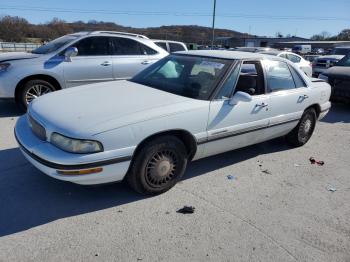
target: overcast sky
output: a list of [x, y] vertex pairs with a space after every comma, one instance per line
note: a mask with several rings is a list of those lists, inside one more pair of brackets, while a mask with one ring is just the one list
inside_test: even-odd
[[[40, 0], [13, 0], [0, 2], [0, 15], [15, 15], [23, 17], [32, 23], [44, 23], [56, 17], [70, 22], [80, 20], [86, 21], [91, 20], [111, 21], [125, 26], [142, 27], [148, 27], [166, 25], [192, 25], [211, 26], [212, 20], [211, 16], [214, 0], [175, 0], [171, 1], [157, 0], [101, 0], [97, 1], [77, 0], [62, 0], [58, 1]], [[332, 34], [338, 34], [342, 29], [350, 28], [350, 0], [263, 0], [217, 0], [217, 10], [216, 27], [229, 29], [259, 35], [274, 36], [276, 32], [307, 37], [322, 31], [327, 31]]]

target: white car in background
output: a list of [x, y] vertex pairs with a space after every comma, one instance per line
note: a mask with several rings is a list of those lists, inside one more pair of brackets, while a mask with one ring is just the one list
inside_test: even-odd
[[93, 83], [107, 81], [128, 79], [144, 69], [154, 62], [168, 55], [168, 53], [145, 36], [123, 32], [103, 31], [95, 31], [93, 32], [82, 32], [66, 35], [56, 39], [32, 51], [31, 53], [19, 52], [0, 54], [0, 98], [15, 98], [17, 102], [22, 109], [26, 109], [27, 105], [34, 99], [44, 94], [66, 88]]
[[28, 113], [18, 119], [15, 129], [15, 135], [25, 157], [41, 171], [54, 178], [84, 185], [114, 182], [126, 179], [132, 188], [141, 193], [150, 194], [158, 194], [166, 191], [176, 184], [182, 177], [189, 161], [198, 159], [269, 140], [277, 137], [286, 136], [288, 142], [295, 146], [302, 146], [309, 140], [315, 128], [317, 121], [326, 115], [331, 105], [329, 101], [331, 90], [329, 84], [322, 80], [317, 79], [311, 80], [297, 67], [285, 59], [253, 53], [205, 50], [201, 51], [180, 52], [170, 55], [155, 63], [128, 81], [110, 82], [89, 85], [60, 91], [46, 95], [34, 100], [29, 106]]
[[291, 52], [281, 51], [277, 51], [279, 50], [275, 51], [261, 52], [259, 53], [265, 54], [272, 55], [280, 57], [287, 59], [298, 66], [307, 76], [311, 78], [312, 76], [312, 64], [311, 62], [306, 60], [302, 57], [301, 56]]

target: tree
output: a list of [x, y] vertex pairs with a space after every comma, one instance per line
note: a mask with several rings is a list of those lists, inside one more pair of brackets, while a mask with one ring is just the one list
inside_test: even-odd
[[346, 29], [342, 30], [339, 34], [338, 33], [337, 40], [347, 41], [346, 40], [350, 41], [350, 29]]
[[326, 31], [322, 31], [321, 33], [313, 35], [311, 38], [311, 40], [321, 41], [324, 40], [329, 40], [331, 38], [331, 34], [330, 33]]
[[4, 41], [17, 42], [24, 41], [27, 33], [28, 33], [29, 25], [28, 21], [23, 18], [16, 16], [5, 16], [0, 18], [0, 38], [4, 40]]

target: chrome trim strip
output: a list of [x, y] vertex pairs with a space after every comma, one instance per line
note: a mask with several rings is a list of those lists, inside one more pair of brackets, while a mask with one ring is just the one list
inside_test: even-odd
[[298, 121], [301, 119], [299, 118], [295, 119], [293, 119], [291, 120], [278, 122], [272, 125], [266, 126], [254, 126], [256, 127], [242, 129], [238, 131], [234, 131], [229, 133], [225, 133], [224, 135], [218, 136], [213, 136], [206, 138], [208, 139], [203, 139], [197, 140], [197, 145], [203, 144], [205, 143], [212, 142], [218, 140], [224, 139], [235, 136], [241, 135], [252, 132], [260, 130], [266, 129], [280, 125], [286, 124]]

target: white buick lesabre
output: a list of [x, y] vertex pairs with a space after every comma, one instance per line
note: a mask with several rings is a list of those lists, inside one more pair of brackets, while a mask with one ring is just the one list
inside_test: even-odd
[[287, 141], [294, 146], [300, 146], [306, 143], [313, 133], [317, 120], [325, 116], [331, 106], [329, 101], [331, 90], [329, 85], [322, 80], [311, 79], [286, 59], [253, 53], [220, 51], [192, 51], [173, 54], [152, 65], [128, 81], [99, 83], [60, 91], [35, 99], [30, 105], [27, 114], [18, 119], [15, 129], [15, 135], [23, 153], [28, 160], [41, 171], [54, 178], [85, 185], [107, 183], [126, 179], [132, 188], [141, 193], [154, 194], [162, 193], [174, 186], [181, 178], [189, 161], [250, 145], [285, 135]]

